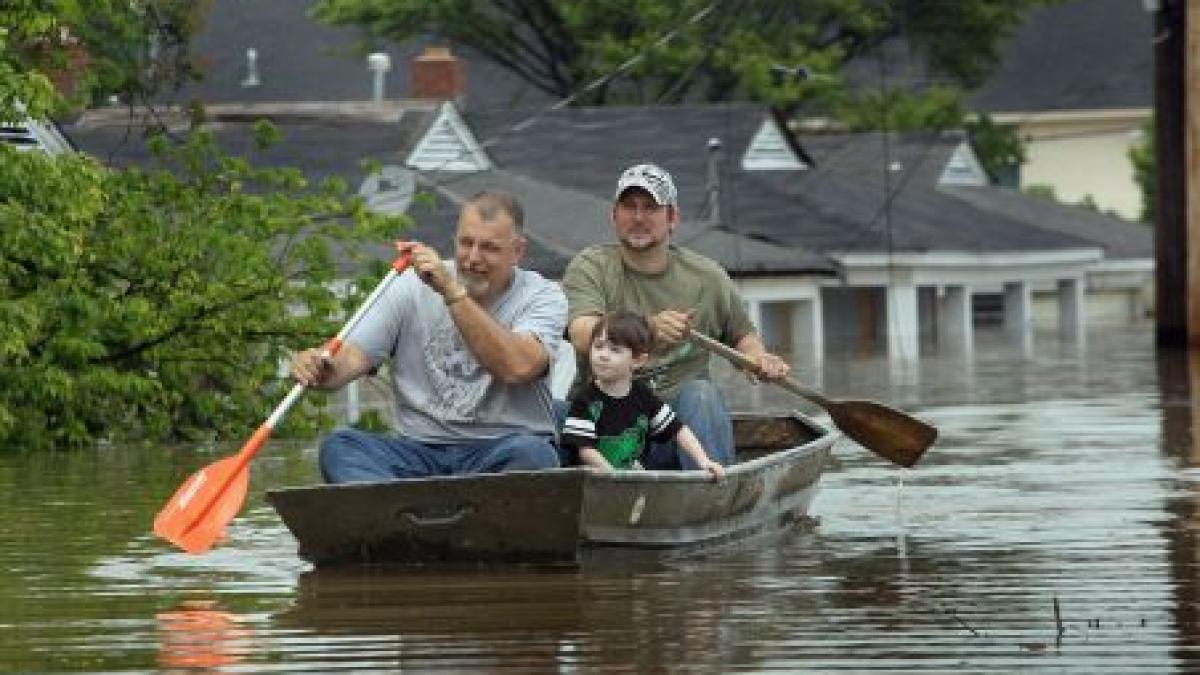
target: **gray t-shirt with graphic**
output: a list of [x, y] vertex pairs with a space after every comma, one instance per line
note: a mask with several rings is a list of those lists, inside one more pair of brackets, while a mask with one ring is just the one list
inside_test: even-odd
[[[496, 438], [516, 432], [554, 433], [554, 421], [548, 374], [529, 383], [509, 385], [496, 380], [476, 359], [465, 344], [441, 296], [426, 285], [410, 270], [397, 277], [346, 339], [363, 350], [374, 365], [390, 358], [397, 428], [402, 435], [430, 445], [453, 444]], [[537, 273], [516, 268], [511, 285], [495, 302], [490, 310], [495, 321], [515, 332], [534, 335], [551, 356], [556, 352], [565, 328], [566, 298], [558, 285]]]

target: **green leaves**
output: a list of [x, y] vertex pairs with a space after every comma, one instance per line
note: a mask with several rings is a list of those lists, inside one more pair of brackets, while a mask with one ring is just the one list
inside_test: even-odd
[[[255, 428], [290, 384], [280, 368], [292, 349], [315, 345], [332, 334], [346, 313], [348, 300], [333, 292], [338, 270], [331, 248], [338, 247], [342, 262], [361, 270], [369, 267], [355, 255], [369, 244], [398, 238], [407, 221], [370, 214], [342, 185], [311, 186], [295, 169], [261, 169], [247, 159], [227, 157], [201, 132], [179, 145], [160, 139], [158, 166], [119, 171], [105, 169], [83, 155], [50, 156], [0, 147], [0, 377], [0, 448], [76, 447], [101, 440], [162, 442], [241, 438]], [[313, 426], [313, 418], [298, 412], [294, 431]], [[278, 132], [265, 126], [258, 132], [267, 139]]]
[[198, 75], [189, 51], [188, 44], [212, 6], [209, 0], [6, 0], [0, 4], [0, 119], [17, 120], [28, 116], [38, 120], [115, 94], [130, 102], [146, 98], [156, 92], [175, 88]]
[[1025, 144], [1021, 138], [1019, 128], [1013, 125], [997, 125], [990, 115], [984, 114], [966, 126], [974, 149], [985, 169], [994, 181], [1005, 172], [1013, 171], [1026, 161], [1026, 153]]
[[[938, 76], [967, 87], [978, 85], [997, 61], [1001, 40], [1013, 30], [1031, 7], [1060, 0], [957, 0], [953, 3], [924, 0], [722, 0], [525, 0], [513, 3], [507, 0], [319, 0], [312, 14], [326, 23], [361, 26], [372, 36], [402, 41], [434, 34], [453, 44], [470, 46], [542, 91], [560, 99], [572, 96], [578, 105], [748, 100], [784, 105], [821, 104], [840, 90], [843, 65], [877, 55], [886, 43], [900, 36]], [[803, 66], [824, 78], [802, 82], [770, 77], [772, 65]], [[901, 117], [937, 119], [937, 113], [905, 112]], [[596, 87], [588, 86], [620, 71], [617, 77]], [[923, 106], [952, 109], [940, 101]], [[905, 110], [923, 107], [906, 103]]]
[[1133, 167], [1135, 179], [1141, 189], [1142, 201], [1142, 209], [1139, 220], [1144, 223], [1153, 225], [1156, 221], [1157, 185], [1157, 168], [1155, 142], [1155, 123], [1153, 119], [1145, 123], [1141, 131], [1141, 136], [1138, 140], [1128, 151], [1128, 156]]

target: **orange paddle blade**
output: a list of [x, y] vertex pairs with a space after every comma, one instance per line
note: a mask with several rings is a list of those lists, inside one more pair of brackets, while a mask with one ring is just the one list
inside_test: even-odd
[[249, 477], [248, 464], [240, 454], [213, 463], [194, 473], [177, 491], [155, 518], [153, 530], [157, 535], [170, 541], [186, 552], [196, 554], [208, 551], [224, 533], [225, 527], [239, 512], [246, 498]]

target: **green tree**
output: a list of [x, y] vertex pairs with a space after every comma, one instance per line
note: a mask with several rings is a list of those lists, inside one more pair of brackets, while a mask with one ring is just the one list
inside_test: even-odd
[[1153, 118], [1143, 126], [1143, 141], [1129, 150], [1129, 157], [1134, 169], [1135, 179], [1141, 190], [1142, 198], [1142, 211], [1140, 217], [1141, 221], [1150, 224], [1154, 223], [1156, 219], [1157, 181], [1154, 123]]
[[[360, 289], [340, 298], [330, 284], [343, 266], [361, 270], [362, 243], [395, 238], [407, 220], [374, 215], [337, 180], [313, 186], [295, 169], [256, 167], [249, 158], [226, 156], [203, 129], [196, 127], [179, 143], [159, 134], [151, 140], [157, 163], [141, 169], [112, 170], [81, 154], [49, 156], [0, 144], [0, 381], [0, 448], [76, 447], [97, 442], [162, 442], [244, 436], [290, 383], [279, 375], [279, 365], [288, 349], [328, 337], [344, 314], [362, 299]], [[64, 66], [85, 70], [81, 93], [112, 87], [143, 96], [164, 81], [153, 78], [155, 60], [144, 61], [143, 36], [170, 33], [167, 26], [203, 3], [161, 0], [11, 0], [0, 7], [0, 119], [41, 118], [63, 106], [52, 81]], [[99, 40], [111, 30], [106, 48], [90, 49], [83, 64], [72, 61], [75, 47]], [[268, 123], [256, 128], [259, 150], [265, 150], [279, 135]], [[312, 416], [293, 415], [293, 425], [311, 424]], [[189, 29], [177, 31], [179, 49]]]
[[[191, 440], [246, 435], [290, 383], [278, 371], [288, 349], [327, 338], [357, 296], [341, 301], [330, 286], [338, 271], [335, 244], [352, 264], [364, 241], [378, 242], [396, 236], [405, 222], [372, 214], [337, 181], [312, 186], [294, 169], [256, 169], [247, 159], [224, 156], [205, 131], [197, 131], [181, 146], [156, 137], [157, 165], [145, 169], [109, 170], [83, 155], [48, 156], [0, 146], [0, 322], [0, 447], [71, 447], [96, 441]], [[277, 131], [260, 122], [260, 137], [265, 144]]]
[[[314, 16], [332, 24], [363, 26], [370, 36], [401, 41], [431, 35], [475, 50], [557, 99], [575, 95], [577, 104], [671, 103], [689, 100], [722, 101], [740, 98], [780, 104], [845, 96], [840, 74], [843, 65], [874, 53], [887, 41], [902, 36], [935, 72], [969, 88], [979, 84], [996, 63], [1002, 38], [1012, 31], [1029, 8], [1058, 0], [956, 0], [952, 2], [921, 0], [730, 0], [714, 2], [707, 0], [476, 0], [319, 0]], [[772, 77], [773, 65], [801, 65], [830, 77], [805, 80]], [[887, 109], [900, 116], [890, 127], [904, 126], [907, 107], [890, 100]], [[584, 88], [633, 60], [621, 76], [589, 89]], [[930, 95], [945, 98], [945, 92], [935, 88]]]
[[38, 118], [43, 117], [58, 106], [60, 99], [51, 80], [46, 74], [30, 63], [31, 59], [25, 55], [32, 45], [40, 40], [47, 40], [55, 34], [56, 18], [55, 14], [42, 8], [42, 3], [31, 0], [13, 0], [0, 6], [0, 121], [11, 121], [21, 119], [27, 113]]
[[973, 147], [990, 178], [993, 182], [1010, 183], [1013, 188], [1019, 184], [1014, 174], [1006, 181], [1005, 177], [1015, 173], [1016, 169], [1026, 161], [1026, 147], [1016, 125], [998, 125], [988, 114], [982, 114], [975, 120], [965, 125]]
[[116, 93], [128, 101], [142, 100], [162, 90], [174, 88], [198, 74], [187, 47], [211, 5], [211, 0], [6, 0], [0, 4], [0, 117], [11, 120], [27, 114], [38, 119]]

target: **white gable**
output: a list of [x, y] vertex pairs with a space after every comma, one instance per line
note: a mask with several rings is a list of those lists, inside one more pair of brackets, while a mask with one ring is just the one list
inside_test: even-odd
[[773, 118], [767, 117], [755, 134], [742, 158], [741, 165], [744, 170], [795, 170], [808, 168], [806, 164], [797, 157]]
[[939, 180], [939, 185], [953, 185], [984, 186], [988, 184], [987, 174], [967, 142], [963, 141], [958, 145], [944, 168]]
[[72, 150], [70, 145], [54, 126], [41, 124], [31, 120], [16, 123], [5, 123], [0, 126], [0, 142], [9, 144], [20, 150], [38, 150], [52, 154], [58, 154]]
[[407, 166], [426, 171], [443, 171], [474, 172], [489, 169], [492, 165], [483, 149], [453, 106], [448, 102], [442, 104], [436, 119], [425, 134], [419, 141], [406, 160]]

